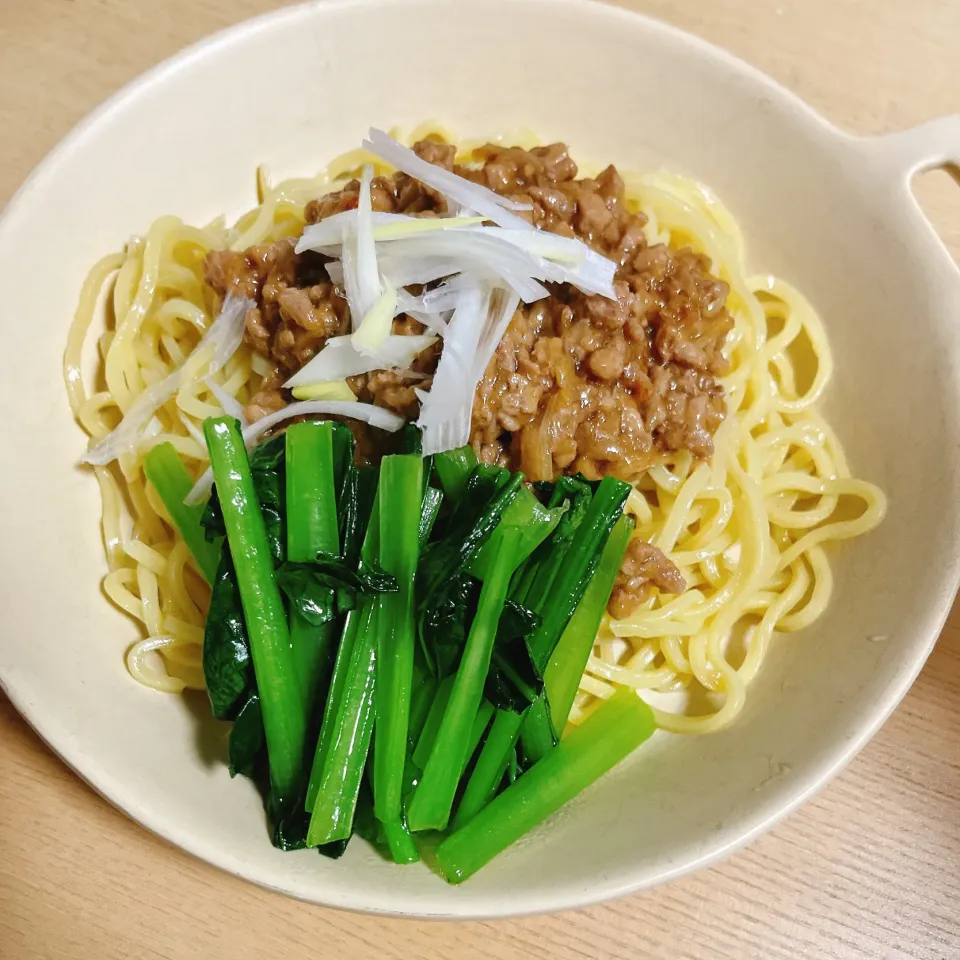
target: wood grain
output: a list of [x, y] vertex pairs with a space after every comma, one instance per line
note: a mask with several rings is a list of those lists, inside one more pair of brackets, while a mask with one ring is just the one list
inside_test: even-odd
[[[497, 923], [435, 924], [360, 917], [294, 903], [224, 875], [155, 839], [103, 802], [57, 760], [4, 700], [0, 699], [0, 952], [1, 960], [251, 958], [325, 957], [349, 960], [427, 957], [479, 960], [614, 958], [665, 960], [894, 960], [947, 960], [960, 954], [960, 613], [957, 609], [919, 681], [891, 720], [842, 776], [778, 828], [723, 864], [665, 888], [577, 913]], [[778, 79], [843, 128], [866, 134], [901, 128], [960, 108], [960, 5], [952, 0], [700, 0], [634, 0], [627, 5], [673, 22], [722, 45]], [[5, 202], [34, 165], [85, 113], [122, 84], [187, 43], [223, 26], [281, 4], [264, 0], [0, 0], [0, 202]], [[960, 189], [944, 175], [928, 175], [917, 184], [918, 195], [955, 257], [960, 255]]]

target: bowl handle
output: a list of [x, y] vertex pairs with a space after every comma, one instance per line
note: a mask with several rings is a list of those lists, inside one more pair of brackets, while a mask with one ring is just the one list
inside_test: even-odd
[[960, 113], [935, 119], [904, 131], [868, 138], [864, 142], [877, 161], [883, 163], [896, 178], [908, 182], [917, 172], [946, 167], [960, 183]]

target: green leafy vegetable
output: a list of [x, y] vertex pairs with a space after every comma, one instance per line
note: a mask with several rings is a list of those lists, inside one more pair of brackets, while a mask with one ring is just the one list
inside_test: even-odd
[[[286, 554], [285, 512], [285, 438], [282, 434], [259, 445], [249, 455], [249, 468], [263, 518], [271, 554], [276, 565], [284, 561]], [[226, 534], [217, 486], [215, 482], [201, 520], [207, 540], [213, 540]]]
[[[369, 602], [364, 605], [361, 621], [352, 647], [348, 672], [334, 717], [328, 746], [321, 757], [319, 744], [317, 757], [322, 759], [307, 837], [308, 846], [316, 846], [350, 838], [355, 811], [374, 728], [375, 710], [377, 626], [376, 603]], [[331, 703], [324, 717], [325, 726]]]
[[471, 474], [445, 537], [430, 544], [425, 552], [418, 570], [418, 601], [422, 607], [444, 593], [444, 587], [467, 567], [486, 538], [493, 532], [506, 510], [517, 496], [522, 486], [522, 474], [511, 475], [505, 470], [477, 466]]
[[461, 497], [469, 477], [477, 465], [477, 459], [472, 447], [467, 446], [435, 455], [433, 465], [439, 479], [445, 495], [451, 502], [456, 503]]
[[492, 799], [503, 779], [509, 763], [515, 759], [515, 748], [526, 714], [503, 710], [498, 710], [483, 745], [481, 752], [468, 781], [451, 827], [455, 832], [468, 823]]
[[[348, 613], [336, 659], [305, 800], [305, 808], [312, 813], [307, 839], [309, 845], [314, 846], [348, 838], [351, 832], [371, 743], [375, 718], [375, 706], [377, 639], [377, 599], [361, 595], [361, 601], [357, 608]], [[359, 575], [374, 571], [380, 552], [380, 507], [378, 491], [374, 497], [361, 553]]]
[[486, 698], [499, 709], [522, 713], [539, 697], [543, 689], [543, 680], [537, 675], [524, 636], [515, 636], [504, 641], [498, 636], [484, 690]]
[[[278, 584], [286, 591], [282, 577], [290, 561], [299, 562], [310, 560], [320, 552], [336, 555], [340, 549], [336, 492], [335, 459], [342, 460], [346, 453], [343, 443], [339, 444], [339, 458], [335, 457], [333, 422], [305, 422], [290, 425], [285, 434], [285, 455], [288, 563], [281, 565], [277, 574]], [[290, 606], [290, 635], [308, 726], [312, 725], [316, 700], [326, 692], [326, 679], [329, 675], [335, 626], [331, 623], [307, 618], [295, 603]], [[331, 620], [337, 611], [335, 602], [332, 606]], [[342, 463], [340, 469], [350, 469]]]
[[408, 811], [408, 821], [412, 830], [444, 829], [447, 825], [459, 780], [469, 756], [467, 752], [472, 726], [479, 708], [496, 636], [497, 625], [504, 606], [511, 576], [516, 568], [521, 537], [517, 529], [512, 527], [505, 532], [500, 550], [482, 587], [477, 607], [440, 729], [424, 769], [423, 776], [413, 795]]
[[563, 503], [551, 509], [544, 507], [528, 488], [520, 487], [516, 496], [504, 512], [499, 523], [472, 559], [469, 570], [482, 581], [501, 548], [502, 540], [508, 529], [515, 528], [520, 535], [517, 550], [522, 563], [541, 543], [547, 539], [562, 520], [567, 508]]
[[425, 766], [432, 750], [441, 726], [455, 678], [451, 673], [436, 685], [436, 692], [416, 744], [412, 757], [413, 761], [421, 771]]
[[562, 511], [560, 518], [552, 534], [536, 551], [516, 578], [511, 591], [512, 598], [541, 613], [547, 603], [557, 574], [564, 563], [566, 555], [575, 534], [588, 512], [597, 484], [592, 484], [579, 475], [575, 477], [560, 477], [554, 485], [541, 483], [537, 485], [539, 492], [548, 497], [548, 509]]
[[293, 607], [307, 622], [316, 625], [324, 624], [355, 607], [358, 593], [370, 596], [382, 593], [397, 592], [397, 580], [372, 564], [359, 570], [352, 570], [339, 557], [321, 557], [310, 563], [284, 563], [277, 569], [277, 581]]
[[193, 485], [193, 481], [172, 444], [168, 442], [153, 447], [144, 458], [144, 474], [158, 494], [178, 531], [190, 550], [200, 572], [209, 583], [213, 584], [217, 571], [220, 553], [220, 543], [207, 541], [201, 522], [204, 510], [201, 505], [189, 506], [183, 502]]
[[[316, 846], [325, 856], [339, 857], [355, 829], [397, 864], [419, 860], [415, 831], [454, 829], [438, 853], [444, 876], [457, 883], [615, 762], [628, 742], [648, 735], [642, 702], [613, 699], [557, 747], [556, 728], [563, 726], [631, 530], [621, 511], [629, 487], [616, 481], [565, 477], [552, 484], [525, 485], [522, 475], [478, 463], [470, 447], [424, 459], [420, 455], [420, 433], [412, 427], [398, 435], [378, 468], [355, 466], [353, 434], [339, 422], [299, 422], [247, 455], [235, 424], [225, 418], [205, 423], [216, 485], [202, 517], [193, 511], [191, 537], [201, 551], [215, 549], [208, 539], [228, 535], [213, 580], [203, 657], [214, 714], [233, 721], [229, 745], [230, 773], [248, 775], [263, 791], [273, 843], [284, 851]], [[604, 730], [613, 717], [625, 727], [614, 747], [584, 747], [582, 729]], [[175, 452], [158, 455], [170, 475], [183, 470]], [[304, 750], [313, 744], [313, 763], [306, 777]]]
[[655, 726], [651, 710], [632, 690], [621, 690], [603, 704], [540, 762], [535, 765], [484, 807], [463, 826], [444, 840], [437, 849], [437, 861], [443, 875], [449, 882], [460, 883], [620, 762], [652, 734]]
[[437, 519], [443, 499], [443, 493], [435, 488], [429, 486], [424, 490], [419, 530], [419, 539], [421, 551], [429, 539]]
[[233, 564], [228, 547], [224, 543], [217, 574], [213, 582], [210, 605], [205, 627], [202, 651], [202, 663], [207, 691], [213, 715], [220, 719], [234, 719], [253, 681], [253, 667], [248, 636]]
[[258, 502], [250, 465], [237, 422], [230, 417], [206, 420], [204, 427], [214, 478], [221, 496], [221, 509], [247, 629], [262, 713], [275, 802], [281, 805], [294, 802], [301, 786], [306, 727], [300, 688], [290, 644], [288, 624], [279, 589], [274, 576], [273, 564], [264, 515]]
[[437, 677], [445, 677], [454, 672], [459, 661], [475, 611], [481, 588], [480, 581], [466, 573], [451, 579], [442, 596], [433, 608], [428, 611], [421, 626], [421, 648], [426, 660]]
[[229, 768], [231, 777], [239, 774], [255, 780], [258, 773], [257, 767], [262, 758], [265, 745], [262, 717], [258, 693], [252, 692], [238, 712], [231, 729], [229, 740]]
[[340, 551], [334, 467], [333, 427], [331, 422], [315, 422], [307, 421], [290, 425], [285, 434], [285, 456], [287, 523], [287, 556], [290, 561], [301, 563], [311, 560], [320, 553], [338, 555]]
[[380, 560], [385, 571], [393, 576], [399, 588], [395, 593], [382, 596], [379, 602], [376, 709], [376, 740], [374, 746], [374, 807], [376, 816], [388, 829], [388, 839], [400, 837], [404, 776], [416, 641], [414, 582], [419, 555], [419, 541], [423, 486], [423, 462], [418, 455], [386, 456], [381, 463], [380, 500], [381, 541]]
[[630, 492], [630, 485], [608, 476], [601, 481], [582, 520], [575, 529], [549, 588], [547, 601], [529, 604], [542, 615], [543, 619], [539, 628], [530, 636], [528, 645], [538, 672], [542, 675], [562, 632], [577, 606], [600, 560], [601, 552]]
[[464, 488], [463, 494], [443, 537], [428, 544], [417, 572], [417, 594], [420, 641], [428, 665], [435, 676], [442, 677], [454, 667], [469, 624], [471, 600], [476, 594], [474, 579], [466, 576], [466, 570], [483, 543], [490, 536], [522, 487], [522, 474], [509, 475], [505, 470], [477, 466], [473, 471]]
[[[360, 660], [354, 663], [354, 654], [360, 637], [370, 631], [372, 603], [363, 603], [347, 614], [337, 652], [306, 794], [305, 805], [308, 812], [313, 810], [323, 777], [330, 747], [335, 738], [339, 738], [343, 724], [350, 721], [340, 715], [348, 687], [354, 692], [352, 721], [360, 722], [359, 718], [372, 704], [372, 684], [369, 691], [370, 704], [356, 691], [365, 686], [367, 678], [360, 676], [363, 666]], [[379, 498], [375, 493], [361, 553], [361, 570], [366, 564], [375, 563], [379, 556], [380, 529], [379, 520]], [[370, 659], [375, 658], [375, 647], [370, 653]], [[375, 638], [370, 637], [368, 646], [374, 643]]]
[[342, 547], [342, 559], [352, 570], [359, 564], [362, 545], [372, 510], [378, 482], [378, 470], [370, 467], [353, 467], [348, 472], [338, 496], [338, 508], [340, 515], [340, 532]]
[[551, 710], [551, 718], [555, 727], [561, 731], [566, 724], [578, 687], [591, 651], [634, 527], [634, 519], [621, 514], [608, 539], [589, 585], [553, 652], [544, 673], [544, 683]]

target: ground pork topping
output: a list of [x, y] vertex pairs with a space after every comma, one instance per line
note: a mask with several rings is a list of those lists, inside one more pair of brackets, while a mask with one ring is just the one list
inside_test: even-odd
[[[717, 380], [727, 369], [722, 349], [733, 322], [726, 308], [727, 285], [710, 273], [708, 260], [689, 248], [675, 250], [646, 242], [644, 214], [629, 207], [622, 178], [612, 165], [593, 178], [581, 178], [565, 144], [556, 143], [527, 150], [490, 144], [475, 151], [476, 164], [456, 166], [454, 146], [428, 140], [414, 145], [419, 156], [530, 207], [520, 214], [540, 229], [581, 240], [619, 265], [615, 279], [616, 301], [585, 294], [569, 284], [551, 284], [548, 299], [520, 305], [478, 385], [473, 408], [471, 443], [481, 461], [521, 469], [530, 480], [549, 480], [564, 472], [580, 472], [592, 480], [609, 474], [630, 481], [674, 451], [686, 450], [703, 459], [713, 454], [713, 436], [725, 416], [724, 394]], [[281, 384], [315, 355], [329, 337], [350, 332], [349, 312], [343, 289], [329, 281], [319, 254], [295, 255], [293, 238], [244, 251], [214, 251], [206, 259], [206, 281], [221, 298], [233, 292], [256, 301], [246, 319], [245, 340], [276, 367], [247, 406], [248, 418], [256, 420], [290, 401]], [[377, 371], [348, 380], [358, 398], [416, 418], [419, 404], [414, 388], [428, 389], [442, 347], [438, 344], [421, 354], [412, 366], [417, 378], [394, 371]], [[610, 612], [623, 617], [652, 587], [672, 593], [684, 588], [679, 571], [655, 548], [634, 540], [610, 602]], [[371, 189], [373, 211], [423, 216], [447, 213], [446, 200], [435, 191], [403, 173], [374, 177]], [[360, 182], [353, 180], [338, 192], [309, 202], [304, 213], [309, 224], [357, 206]], [[401, 315], [394, 323], [395, 333], [422, 333], [417, 322]]]

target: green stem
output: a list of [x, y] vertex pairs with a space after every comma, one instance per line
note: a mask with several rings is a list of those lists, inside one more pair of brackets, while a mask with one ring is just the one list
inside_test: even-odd
[[419, 542], [421, 551], [426, 544], [435, 524], [444, 495], [441, 491], [433, 487], [427, 486], [423, 493], [422, 509], [419, 528]]
[[305, 809], [309, 812], [313, 810], [323, 772], [324, 763], [329, 749], [330, 742], [336, 730], [339, 711], [343, 698], [343, 693], [350, 670], [353, 653], [358, 635], [366, 623], [369, 603], [362, 608], [350, 611], [346, 618], [335, 660], [319, 735], [305, 798]]
[[291, 425], [285, 433], [286, 459], [287, 559], [294, 562], [310, 562], [320, 553], [336, 554], [340, 552], [336, 495], [334, 479], [334, 456], [333, 431], [331, 422], [308, 421]]
[[511, 474], [499, 468], [485, 468], [488, 473], [497, 472], [491, 483], [486, 484], [491, 490], [489, 499], [467, 525], [466, 529], [460, 531], [445, 541], [431, 545], [432, 549], [428, 555], [431, 562], [427, 571], [421, 569], [418, 587], [424, 598], [429, 598], [469, 565], [480, 548], [497, 527], [505, 513], [522, 488], [523, 475], [519, 473]]
[[553, 485], [548, 502], [548, 509], [563, 509], [564, 513], [553, 535], [531, 558], [515, 579], [511, 592], [511, 599], [541, 613], [557, 573], [562, 565], [573, 538], [593, 498], [593, 490], [588, 483], [577, 478], [565, 477]]
[[623, 505], [630, 491], [629, 485], [607, 476], [601, 482], [591, 501], [586, 515], [578, 527], [558, 569], [554, 571], [548, 593], [543, 600], [531, 602], [532, 608], [540, 612], [543, 618], [540, 627], [531, 634], [528, 640], [531, 655], [539, 671], [544, 671], [561, 634], [583, 595], [600, 559], [602, 550], [617, 519], [621, 516]]
[[[340, 642], [336, 655], [318, 740], [305, 799], [305, 808], [308, 812], [314, 809], [330, 744], [339, 727], [340, 711], [348, 681], [351, 677], [354, 650], [359, 636], [368, 631], [373, 601], [369, 601], [349, 612], [345, 619]], [[378, 558], [380, 549], [379, 498], [375, 495], [362, 548], [362, 558], [369, 562]], [[357, 683], [358, 679], [353, 677], [352, 682]]]
[[567, 722], [581, 678], [594, 645], [599, 627], [634, 528], [634, 519], [621, 514], [605, 546], [598, 566], [583, 596], [554, 650], [543, 676], [545, 694], [550, 707], [552, 721], [557, 731], [561, 733]]
[[[315, 560], [319, 553], [339, 554], [340, 550], [335, 482], [335, 457], [333, 424], [329, 421], [306, 421], [289, 426], [285, 434], [286, 466], [286, 502], [287, 558], [295, 563]], [[297, 665], [308, 723], [313, 714], [313, 705], [319, 694], [336, 630], [334, 624], [312, 625], [294, 610], [290, 616], [291, 641]]]
[[452, 834], [437, 848], [437, 861], [442, 874], [451, 883], [462, 882], [625, 758], [654, 732], [655, 726], [651, 709], [631, 690], [621, 690], [590, 716], [541, 761], [521, 776], [463, 827]]
[[408, 864], [418, 862], [420, 858], [419, 851], [409, 830], [401, 820], [382, 823], [382, 828], [393, 862], [400, 864]]
[[380, 559], [383, 570], [397, 578], [398, 591], [380, 595], [379, 644], [376, 707], [376, 738], [374, 746], [374, 809], [376, 817], [384, 823], [398, 822], [401, 816], [415, 646], [414, 581], [419, 555], [419, 535], [423, 488], [423, 461], [417, 455], [395, 455], [382, 458], [380, 485], [380, 520], [381, 528]]
[[358, 797], [372, 737], [375, 719], [376, 661], [377, 606], [374, 602], [364, 605], [364, 614], [352, 652], [348, 678], [344, 688], [332, 735], [324, 758], [307, 835], [307, 845], [312, 847], [347, 838], [351, 835]]
[[440, 729], [453, 687], [455, 676], [451, 674], [439, 682], [425, 722], [414, 749], [412, 758], [414, 762], [421, 770], [425, 767], [437, 738]]
[[280, 807], [292, 801], [302, 784], [306, 724], [295, 661], [292, 653], [285, 609], [276, 580], [263, 517], [256, 495], [244, 443], [236, 422], [231, 418], [206, 419], [204, 429], [248, 633], [255, 675], [260, 698], [271, 777], [277, 803]]
[[460, 498], [470, 474], [477, 465], [477, 459], [472, 447], [467, 446], [435, 455], [433, 465], [439, 479], [445, 495], [451, 502], [456, 503]]
[[172, 444], [167, 442], [153, 447], [147, 454], [144, 461], [144, 473], [162, 501], [176, 528], [189, 549], [201, 575], [212, 585], [215, 579], [221, 548], [220, 540], [208, 541], [200, 520], [204, 511], [203, 505], [187, 505], [183, 502], [193, 485], [193, 481]]
[[542, 759], [555, 747], [562, 731], [553, 726], [547, 699], [541, 695], [531, 705], [527, 712], [527, 717], [522, 729], [522, 754], [526, 765], [530, 765]]
[[526, 715], [504, 710], [498, 710], [472, 773], [469, 779], [452, 824], [452, 828], [455, 832], [467, 824], [490, 802], [502, 781]]
[[334, 620], [318, 626], [309, 623], [294, 609], [290, 609], [290, 635], [308, 727], [314, 714], [314, 709], [321, 700], [324, 687], [328, 678], [334, 643], [341, 625]]
[[555, 529], [562, 516], [562, 509], [546, 509], [528, 488], [521, 487], [515, 498], [504, 512], [500, 522], [474, 556], [469, 567], [470, 572], [482, 580], [501, 549], [502, 540], [509, 529], [516, 528], [520, 534], [517, 563], [518, 567], [527, 560]]
[[467, 760], [471, 732], [481, 702], [484, 684], [489, 668], [498, 622], [504, 606], [511, 577], [516, 566], [516, 550], [521, 537], [517, 528], [510, 528], [504, 536], [499, 553], [481, 590], [476, 613], [468, 635], [441, 727], [425, 767], [423, 776], [413, 795], [408, 812], [408, 822], [411, 830], [443, 829], [447, 826], [457, 787]]
[[408, 739], [412, 749], [417, 744], [428, 718], [432, 705], [435, 700], [438, 686], [436, 679], [430, 675], [423, 676], [417, 681], [415, 668], [415, 674], [408, 731]]
[[494, 713], [494, 707], [485, 699], [480, 705], [471, 728], [468, 744], [464, 759], [463, 768], [460, 773], [461, 777], [480, 743]]
[[543, 675], [545, 691], [531, 706], [522, 733], [524, 754], [530, 764], [539, 761], [553, 748], [567, 721], [582, 676], [634, 526], [633, 518], [621, 515], [605, 545], [598, 566], [582, 598], [554, 650]]

